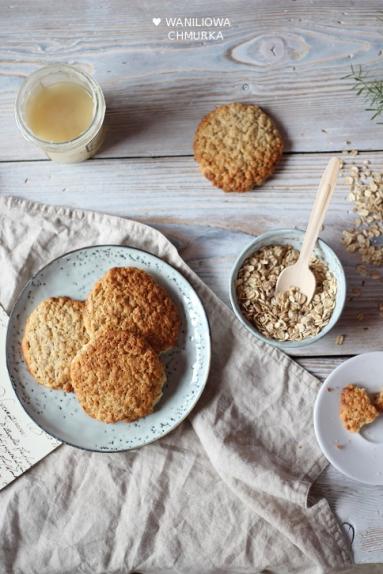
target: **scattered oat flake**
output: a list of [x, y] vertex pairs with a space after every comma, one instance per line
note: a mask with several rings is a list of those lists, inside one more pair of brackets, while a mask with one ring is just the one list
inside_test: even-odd
[[357, 272], [361, 275], [363, 276], [367, 276], [368, 272], [367, 267], [364, 265], [358, 265], [356, 268]]
[[336, 338], [336, 345], [342, 345], [345, 339], [345, 335], [338, 335]]
[[356, 315], [356, 319], [359, 321], [363, 321], [364, 319], [364, 313], [361, 312]]
[[[348, 199], [353, 203], [353, 211], [358, 215], [352, 226], [342, 232], [342, 242], [347, 251], [358, 256], [359, 262], [356, 267], [356, 271], [363, 277], [383, 282], [383, 273], [370, 267], [383, 267], [383, 173], [372, 170], [369, 160], [365, 160], [358, 166], [353, 161], [350, 167], [350, 160], [345, 160], [347, 164], [342, 171], [343, 177], [347, 168], [349, 173], [344, 179], [349, 188]], [[358, 314], [358, 320], [362, 320], [363, 314]], [[357, 296], [357, 292], [352, 289], [352, 294]], [[366, 283], [363, 279], [361, 287]], [[383, 313], [379, 311], [381, 317]]]
[[374, 172], [368, 169], [355, 166], [350, 166], [350, 175], [345, 178], [345, 182], [349, 185], [350, 192], [348, 197], [353, 203], [353, 209], [358, 216], [354, 223], [354, 227], [343, 231], [342, 237], [342, 241], [346, 248], [349, 252], [358, 254], [364, 265], [358, 265], [357, 271], [363, 275], [368, 275], [367, 265], [381, 266], [383, 263], [383, 246], [379, 240], [383, 235], [383, 179], [382, 174]]

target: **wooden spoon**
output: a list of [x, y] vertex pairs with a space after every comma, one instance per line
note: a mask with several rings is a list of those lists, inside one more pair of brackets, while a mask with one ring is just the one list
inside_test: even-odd
[[307, 298], [307, 302], [310, 302], [315, 292], [316, 286], [316, 279], [309, 267], [310, 260], [326, 213], [334, 190], [338, 173], [340, 166], [340, 161], [335, 157], [331, 158], [322, 176], [307, 227], [299, 257], [297, 262], [283, 270], [279, 276], [276, 286], [276, 294], [287, 291], [291, 287], [297, 287]]

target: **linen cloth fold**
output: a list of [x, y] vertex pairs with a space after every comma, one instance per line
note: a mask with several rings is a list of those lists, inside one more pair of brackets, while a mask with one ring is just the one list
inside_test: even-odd
[[120, 574], [136, 571], [147, 573], [229, 574], [266, 572], [315, 574], [341, 571], [352, 564], [348, 543], [325, 499], [308, 508], [307, 499], [310, 486], [327, 464], [316, 443], [312, 422], [312, 407], [320, 382], [280, 351], [255, 339], [184, 262], [173, 245], [159, 232], [143, 224], [122, 218], [97, 213], [43, 205], [13, 198], [0, 198], [0, 302], [8, 312], [22, 287], [32, 274], [52, 259], [74, 249], [97, 244], [126, 244], [152, 252], [177, 268], [192, 284], [203, 301], [210, 323], [212, 339], [212, 358], [210, 375], [203, 395], [187, 420], [171, 433], [155, 443], [127, 453], [105, 454], [85, 452], [63, 445], [0, 493], [0, 569], [2, 573], [63, 574], [67, 573]]

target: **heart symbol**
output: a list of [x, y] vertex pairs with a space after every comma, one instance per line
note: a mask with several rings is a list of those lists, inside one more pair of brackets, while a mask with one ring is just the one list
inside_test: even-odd
[[155, 26], [158, 26], [161, 22], [161, 18], [153, 18], [152, 20]]

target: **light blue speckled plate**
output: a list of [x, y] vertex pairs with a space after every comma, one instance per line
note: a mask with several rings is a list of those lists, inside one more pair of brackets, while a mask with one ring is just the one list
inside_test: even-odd
[[[49, 434], [61, 441], [80, 448], [95, 451], [114, 452], [136, 448], [154, 441], [170, 432], [188, 415], [198, 400], [205, 386], [210, 366], [210, 335], [207, 317], [199, 297], [186, 279], [174, 268], [156, 256], [134, 248], [113, 245], [89, 247], [68, 253], [53, 261], [37, 273], [27, 284], [21, 293], [11, 314], [9, 322], [6, 347], [8, 372], [16, 393], [22, 405], [30, 417]], [[107, 424], [94, 420], [84, 413], [73, 393], [51, 390], [37, 384], [27, 370], [22, 357], [21, 342], [26, 319], [37, 304], [47, 297], [63, 295], [78, 299], [85, 299], [92, 286], [110, 267], [134, 266], [146, 270], [167, 289], [180, 309], [183, 321], [178, 347], [161, 356], [166, 365], [168, 380], [164, 388], [163, 396], [151, 415], [132, 423]]]

